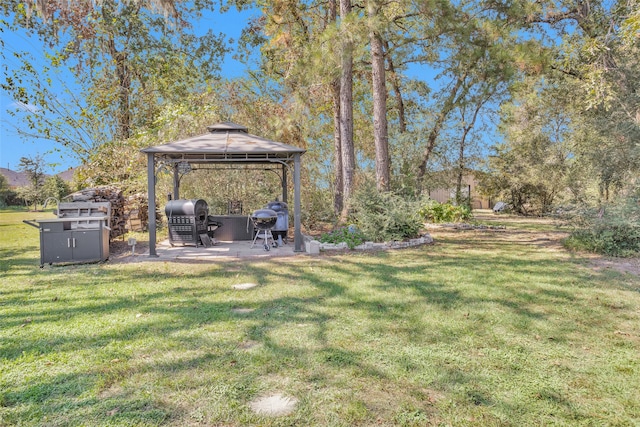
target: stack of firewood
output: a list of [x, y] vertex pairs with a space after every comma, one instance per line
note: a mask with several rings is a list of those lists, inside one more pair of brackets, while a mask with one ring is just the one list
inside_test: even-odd
[[147, 229], [148, 221], [148, 199], [146, 194], [137, 193], [128, 197], [125, 202], [125, 226], [128, 231], [134, 231], [139, 232]]
[[125, 201], [122, 191], [118, 187], [112, 186], [99, 186], [92, 188], [84, 189], [67, 196], [74, 202], [110, 202], [111, 209], [110, 228], [110, 239], [126, 234]]
[[[149, 215], [148, 208], [148, 199], [146, 194], [138, 193], [125, 198], [121, 189], [115, 186], [100, 186], [86, 189], [73, 193], [65, 198], [75, 202], [110, 202], [111, 206], [110, 233], [110, 239], [121, 236], [130, 231], [146, 231], [148, 228]], [[161, 222], [161, 213], [156, 209], [156, 220], [159, 225]]]

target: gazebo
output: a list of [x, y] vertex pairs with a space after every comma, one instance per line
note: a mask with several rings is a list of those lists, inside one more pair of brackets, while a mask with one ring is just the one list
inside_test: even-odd
[[192, 165], [221, 164], [264, 164], [281, 167], [283, 201], [287, 203], [288, 174], [293, 172], [294, 200], [294, 252], [303, 252], [303, 242], [301, 230], [300, 173], [301, 155], [306, 151], [293, 146], [259, 137], [248, 133], [248, 128], [231, 122], [225, 122], [207, 127], [209, 133], [140, 150], [147, 155], [147, 168], [149, 211], [149, 257], [156, 257], [156, 201], [155, 187], [157, 173], [162, 168], [169, 168], [173, 173], [173, 199], [180, 199], [180, 173], [190, 169]]

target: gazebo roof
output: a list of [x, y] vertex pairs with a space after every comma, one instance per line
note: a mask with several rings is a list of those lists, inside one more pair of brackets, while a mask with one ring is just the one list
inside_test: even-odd
[[207, 127], [209, 133], [165, 144], [146, 148], [140, 151], [149, 154], [153, 154], [158, 158], [163, 158], [173, 160], [185, 160], [193, 163], [222, 162], [253, 162], [292, 161], [294, 154], [303, 154], [306, 150], [282, 143], [266, 139], [249, 133], [246, 127], [230, 122], [225, 122]]

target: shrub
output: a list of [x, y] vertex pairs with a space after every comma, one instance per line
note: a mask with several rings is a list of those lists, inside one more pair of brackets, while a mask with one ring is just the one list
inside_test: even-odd
[[346, 227], [342, 227], [335, 230], [331, 232], [322, 234], [319, 240], [323, 243], [333, 243], [335, 244], [345, 242], [350, 249], [352, 249], [361, 244], [366, 240], [365, 235], [356, 227], [352, 225]]
[[565, 246], [570, 248], [598, 253], [611, 256], [633, 256], [640, 253], [640, 197], [630, 197], [621, 202], [608, 205], [599, 209], [591, 208], [582, 208], [574, 210], [571, 214], [564, 214], [573, 229], [570, 235], [565, 241]]
[[303, 198], [302, 202], [305, 207], [301, 214], [301, 221], [305, 228], [309, 229], [313, 229], [320, 224], [335, 221], [335, 214], [333, 210], [333, 206], [332, 195], [330, 191], [314, 188], [307, 188], [303, 193]]
[[424, 220], [436, 223], [451, 222], [459, 222], [469, 220], [471, 217], [471, 208], [467, 205], [456, 206], [448, 202], [446, 203], [440, 203], [434, 200], [428, 200], [418, 211], [418, 213]]
[[591, 229], [582, 229], [574, 231], [567, 239], [565, 245], [570, 248], [598, 253], [611, 256], [617, 256], [621, 257], [637, 255], [640, 251], [640, 227], [634, 227], [629, 224], [625, 225], [601, 226]]
[[351, 201], [351, 219], [368, 239], [377, 242], [399, 240], [416, 237], [419, 233], [423, 222], [417, 212], [420, 203], [413, 197], [400, 195], [392, 192], [378, 192], [373, 185], [365, 185], [355, 193]]

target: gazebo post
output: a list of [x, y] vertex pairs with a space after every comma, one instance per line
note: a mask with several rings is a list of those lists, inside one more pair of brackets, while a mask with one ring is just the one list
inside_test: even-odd
[[148, 153], [147, 158], [148, 165], [147, 169], [148, 187], [148, 205], [149, 233], [149, 257], [157, 257], [156, 248], [156, 207], [155, 184], [155, 157], [154, 153]]
[[300, 154], [295, 154], [294, 157], [294, 224], [294, 252], [303, 252], [304, 250], [303, 240], [301, 230], [301, 208], [300, 191], [301, 187], [300, 166]]
[[178, 163], [174, 163], [173, 166], [173, 199], [177, 201], [180, 197], [179, 193], [180, 181], [179, 176]]
[[288, 190], [287, 192], [288, 186], [287, 166], [283, 164], [282, 167], [282, 201], [285, 203], [289, 202], [288, 201]]

